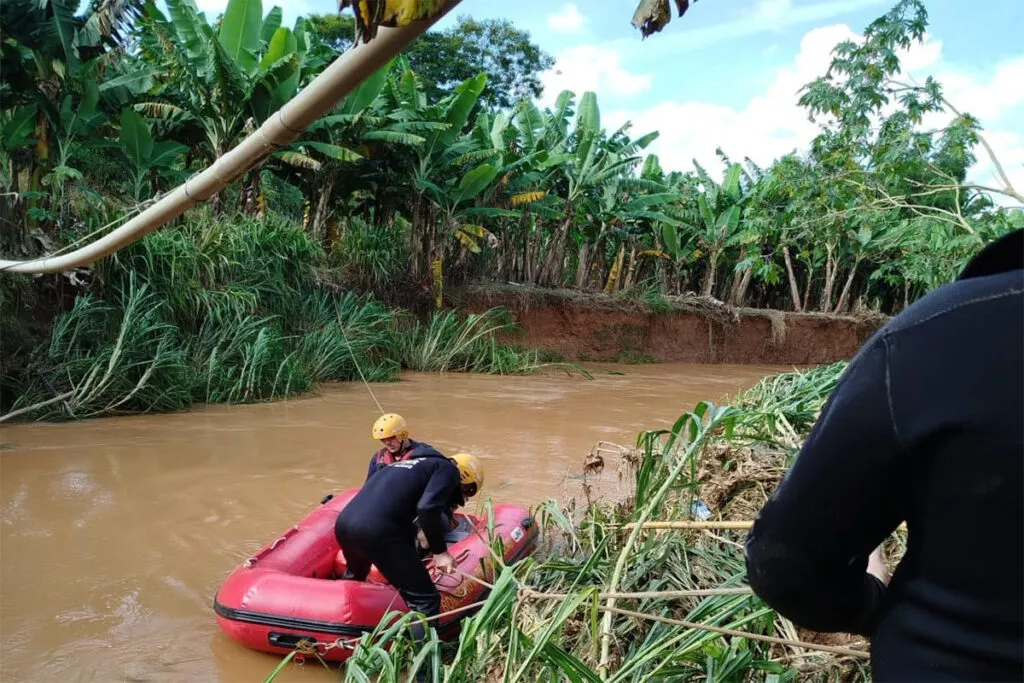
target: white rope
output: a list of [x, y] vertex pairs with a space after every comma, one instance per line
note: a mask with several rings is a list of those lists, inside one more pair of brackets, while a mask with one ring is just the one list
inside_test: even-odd
[[338, 325], [344, 339], [350, 351], [350, 355], [363, 383], [382, 415], [386, 412], [381, 405], [371, 388], [365, 377], [359, 364], [352, 346], [348, 339], [347, 335], [345, 334], [344, 325], [339, 321]]

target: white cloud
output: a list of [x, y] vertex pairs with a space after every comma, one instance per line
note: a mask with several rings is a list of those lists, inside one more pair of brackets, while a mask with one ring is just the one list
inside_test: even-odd
[[579, 95], [586, 91], [597, 92], [599, 101], [604, 97], [634, 95], [650, 90], [654, 75], [630, 73], [621, 63], [621, 55], [616, 49], [608, 49], [593, 45], [582, 45], [562, 50], [556, 54], [554, 67], [540, 75], [544, 90], [540, 106], [551, 106], [561, 91], [568, 89]]
[[[793, 151], [805, 151], [819, 128], [807, 119], [807, 111], [797, 104], [801, 87], [827, 71], [833, 47], [840, 41], [862, 39], [843, 23], [811, 30], [803, 36], [795, 61], [779, 70], [770, 84], [744, 106], [738, 108], [700, 101], [665, 101], [643, 110], [614, 109], [605, 116], [607, 128], [614, 129], [629, 119], [637, 136], [656, 129], [661, 135], [647, 150], [658, 154], [664, 168], [674, 170], [691, 170], [694, 158], [715, 175], [723, 169], [714, 149], [718, 147], [737, 162], [748, 156], [764, 168], [778, 157]], [[957, 107], [978, 117], [990, 142], [1018, 192], [1024, 190], [1024, 138], [1017, 131], [1024, 130], [1024, 90], [1018, 86], [1024, 81], [1024, 55], [1001, 63], [988, 74], [968, 73], [942, 61], [942, 42], [926, 34], [924, 42], [901, 54], [905, 78], [912, 77], [921, 84], [930, 73], [943, 85], [947, 98]], [[976, 148], [978, 162], [968, 175], [972, 181], [995, 187], [1002, 187], [982, 146]], [[784, 11], [788, 4], [787, 0], [764, 0], [756, 10], [765, 13]], [[950, 120], [948, 113], [927, 117], [925, 126], [943, 126]]]
[[776, 25], [785, 21], [787, 16], [792, 10], [792, 0], [757, 0], [755, 4], [753, 15], [753, 19], [759, 22], [769, 22]]
[[714, 150], [719, 146], [731, 157], [737, 160], [749, 155], [756, 163], [767, 165], [775, 158], [794, 150], [806, 147], [817, 131], [817, 127], [807, 120], [806, 112], [797, 106], [798, 93], [801, 87], [826, 71], [830, 62], [830, 52], [837, 42], [856, 36], [845, 24], [815, 29], [805, 35], [794, 63], [779, 70], [771, 84], [741, 109], [703, 102], [664, 102], [643, 111], [615, 111], [608, 114], [612, 128], [628, 119], [634, 123], [633, 129], [638, 135], [653, 130], [660, 130], [660, 136], [648, 150], [658, 154], [664, 168], [680, 170], [692, 169], [692, 162], [695, 158], [710, 171], [716, 172], [721, 167]]
[[[725, 42], [734, 42], [739, 39], [765, 33], [778, 32], [790, 27], [812, 23], [819, 23], [877, 5], [890, 4], [888, 0], [823, 0], [817, 3], [796, 5], [790, 0], [757, 0], [752, 10], [740, 13], [735, 19], [697, 28], [690, 28], [682, 24], [675, 29], [678, 33], [677, 38], [646, 42], [644, 50], [650, 55], [666, 56], [705, 48]], [[633, 45], [630, 39], [623, 45]]]
[[573, 32], [580, 31], [584, 26], [586, 19], [577, 7], [575, 3], [568, 3], [557, 12], [548, 15], [547, 20], [548, 26], [555, 31], [560, 32]]

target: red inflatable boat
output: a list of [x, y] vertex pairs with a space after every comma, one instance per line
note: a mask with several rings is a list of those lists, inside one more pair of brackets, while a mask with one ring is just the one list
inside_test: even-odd
[[[365, 582], [336, 580], [345, 571], [345, 562], [334, 535], [334, 523], [339, 512], [358, 491], [354, 489], [325, 499], [322, 505], [233, 571], [215, 596], [214, 608], [219, 626], [229, 637], [252, 649], [286, 655], [302, 641], [324, 644], [354, 642], [364, 633], [372, 631], [389, 611], [409, 611], [399, 594], [374, 567]], [[487, 536], [488, 518], [456, 513], [459, 528], [449, 536], [449, 550], [458, 562], [459, 571], [447, 576], [431, 571], [442, 598], [442, 613], [481, 600], [486, 589], [480, 584], [464, 577], [463, 573], [489, 581], [494, 577]], [[505, 562], [511, 564], [535, 551], [537, 532], [526, 508], [509, 505], [493, 505], [493, 534], [501, 539]], [[433, 624], [443, 636], [451, 632], [458, 621], [471, 613], [467, 610]], [[342, 661], [351, 655], [351, 647], [317, 648], [327, 660]]]

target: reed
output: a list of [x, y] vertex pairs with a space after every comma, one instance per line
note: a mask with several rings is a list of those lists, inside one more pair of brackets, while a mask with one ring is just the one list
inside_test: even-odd
[[508, 312], [500, 308], [493, 308], [483, 313], [462, 314], [455, 311], [434, 312], [425, 324], [417, 321], [406, 328], [401, 336], [398, 351], [403, 367], [419, 371], [462, 371], [495, 374], [523, 374], [537, 370], [541, 365], [537, 350], [521, 349], [497, 342], [499, 336], [515, 332], [516, 328]]
[[[518, 375], [542, 368], [537, 351], [499, 342], [499, 338], [516, 330], [507, 312], [498, 309], [466, 316], [453, 312], [436, 312], [424, 325], [372, 298], [328, 285], [329, 265], [325, 252], [296, 225], [272, 213], [264, 218], [214, 218], [206, 208], [191, 212], [178, 228], [156, 232], [103, 260], [95, 269], [91, 293], [78, 297], [72, 309], [56, 318], [47, 341], [38, 345], [25, 364], [4, 363], [0, 390], [17, 396], [11, 409], [44, 404], [23, 416], [29, 419], [69, 419], [109, 414], [175, 410], [197, 403], [239, 403], [280, 399], [315, 388], [319, 382], [358, 380], [361, 371], [368, 381], [391, 381], [404, 368], [431, 372], [452, 371]], [[25, 289], [23, 281], [11, 278], [0, 285], [0, 307], [5, 311], [17, 307]], [[47, 399], [70, 392], [70, 400], [46, 403]]]

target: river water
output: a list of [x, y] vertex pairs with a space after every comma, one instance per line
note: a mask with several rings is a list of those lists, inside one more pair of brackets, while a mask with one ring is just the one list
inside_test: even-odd
[[[215, 624], [211, 601], [222, 580], [244, 559], [317, 506], [324, 494], [362, 484], [375, 443], [369, 431], [379, 412], [362, 383], [326, 386], [318, 395], [269, 404], [207, 407], [183, 413], [97, 419], [74, 423], [0, 426], [0, 680], [15, 682], [263, 681], [281, 658], [247, 650], [224, 636]], [[765, 366], [705, 366], [667, 364], [640, 366], [590, 365], [594, 380], [558, 373], [521, 377], [411, 373], [395, 383], [371, 385], [386, 410], [402, 413], [410, 424], [412, 436], [450, 454], [462, 449], [481, 456], [486, 470], [484, 497], [527, 505], [578, 494], [582, 460], [599, 440], [632, 446], [640, 430], [665, 428], [702, 399], [722, 402], [766, 375], [791, 369]], [[277, 682], [338, 680], [318, 665], [287, 668]]]

